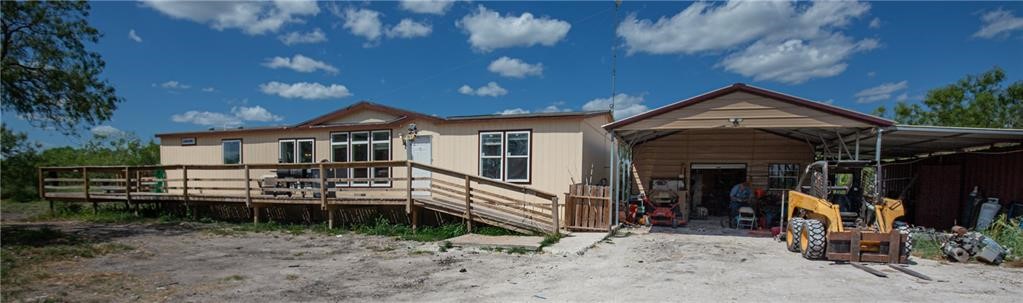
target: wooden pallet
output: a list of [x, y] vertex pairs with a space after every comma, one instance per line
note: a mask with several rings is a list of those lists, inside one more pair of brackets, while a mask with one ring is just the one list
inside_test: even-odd
[[565, 214], [566, 228], [579, 231], [607, 231], [610, 227], [611, 200], [610, 193], [610, 188], [606, 186], [602, 186], [579, 184], [570, 185], [570, 192], [565, 194]]
[[908, 256], [902, 255], [903, 247], [909, 237], [896, 230], [887, 233], [859, 230], [852, 230], [843, 232], [831, 232], [828, 236], [827, 251], [826, 256], [828, 260], [838, 261], [859, 262], [894, 263], [908, 263]]

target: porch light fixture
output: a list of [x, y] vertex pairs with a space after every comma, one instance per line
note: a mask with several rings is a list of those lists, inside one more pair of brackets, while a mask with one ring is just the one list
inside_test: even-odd
[[733, 117], [734, 118], [729, 118], [728, 120], [732, 125], [734, 127], [739, 127], [743, 120], [743, 118]]

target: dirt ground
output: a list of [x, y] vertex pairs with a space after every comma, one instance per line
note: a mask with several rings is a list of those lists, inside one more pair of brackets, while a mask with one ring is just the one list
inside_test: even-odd
[[1018, 302], [1023, 295], [1023, 270], [972, 264], [955, 264], [917, 259], [912, 268], [938, 280], [930, 283], [875, 264], [876, 268], [890, 275], [882, 279], [850, 266], [804, 260], [770, 238], [747, 237], [733, 231], [697, 228], [663, 229], [627, 229], [588, 250], [584, 255], [519, 254], [454, 248], [441, 253], [440, 244], [400, 241], [384, 237], [349, 234], [334, 236], [315, 234], [251, 233], [220, 235], [202, 231], [187, 223], [163, 225], [62, 223], [30, 223], [50, 226], [71, 233], [85, 234], [136, 248], [130, 251], [57, 263], [53, 269], [58, 274], [30, 287], [17, 298], [2, 298], [5, 302], [42, 300], [115, 302], [156, 301], [188, 302], [349, 301], [637, 301], [641, 302], [660, 301], [925, 301]]

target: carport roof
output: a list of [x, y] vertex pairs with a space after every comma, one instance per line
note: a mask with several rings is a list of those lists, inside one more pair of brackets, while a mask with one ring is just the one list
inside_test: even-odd
[[[972, 128], [906, 125], [897, 125], [885, 129], [882, 135], [882, 154], [884, 158], [894, 158], [917, 157], [940, 153], [952, 153], [997, 147], [1001, 145], [1016, 145], [1023, 144], [1023, 129]], [[866, 144], [862, 151], [873, 153], [873, 144]], [[874, 140], [876, 134], [865, 139]]]

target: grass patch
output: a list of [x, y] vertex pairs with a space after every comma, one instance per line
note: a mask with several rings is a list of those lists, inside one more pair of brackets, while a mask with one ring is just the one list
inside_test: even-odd
[[987, 229], [980, 231], [981, 233], [997, 242], [1004, 248], [1010, 251], [1006, 259], [1008, 261], [1019, 261], [1023, 260], [1023, 230], [1020, 226], [1022, 218], [1008, 219], [1005, 214], [1001, 214], [996, 219]]
[[940, 260], [944, 258], [941, 248], [941, 242], [936, 235], [925, 233], [912, 233], [913, 241], [913, 251], [911, 252], [912, 256], [925, 259]]
[[2, 200], [0, 203], [0, 214], [5, 218], [26, 219], [30, 219], [45, 215], [49, 212], [49, 204], [44, 201], [35, 201], [21, 202], [9, 200]]
[[544, 239], [543, 240], [540, 244], [541, 249], [544, 247], [552, 245], [558, 243], [563, 236], [563, 235], [559, 233], [557, 234], [551, 234], [545, 235]]
[[246, 223], [240, 224], [220, 222], [216, 222], [204, 229], [205, 232], [215, 235], [228, 236], [238, 235], [248, 233], [261, 233], [278, 232], [293, 235], [300, 235], [308, 233], [333, 234], [333, 232], [328, 230], [325, 224], [312, 225], [294, 224], [288, 224], [272, 222], [258, 223]]
[[46, 227], [38, 228], [24, 228], [7, 226], [0, 230], [0, 236], [3, 240], [0, 246], [0, 284], [4, 285], [0, 291], [0, 296], [9, 299], [16, 297], [24, 288], [51, 276], [51, 263], [70, 260], [77, 258], [91, 258], [111, 253], [127, 251], [134, 248], [123, 244], [115, 243], [97, 243], [93, 241]]
[[286, 276], [286, 280], [293, 281], [298, 279], [300, 277], [297, 275], [293, 274], [289, 274]]
[[225, 281], [242, 281], [246, 279], [244, 276], [235, 274], [235, 275], [228, 276], [222, 279]]

